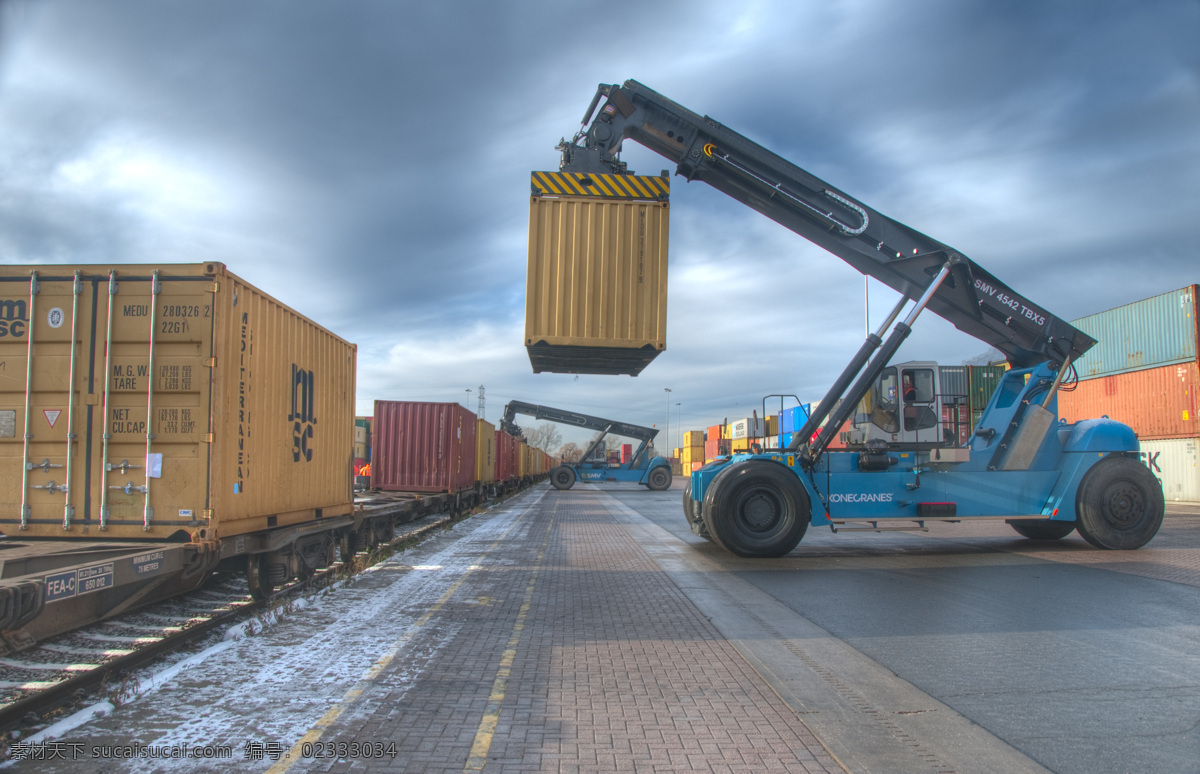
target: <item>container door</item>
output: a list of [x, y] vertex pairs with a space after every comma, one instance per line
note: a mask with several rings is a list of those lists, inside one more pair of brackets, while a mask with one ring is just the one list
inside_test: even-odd
[[99, 354], [92, 388], [100, 401], [90, 429], [94, 459], [89, 518], [102, 529], [166, 538], [200, 525], [208, 510], [209, 402], [213, 328], [212, 278], [162, 276], [115, 276], [102, 286], [94, 347]]
[[11, 537], [40, 530], [62, 535], [79, 518], [86, 474], [86, 450], [80, 442], [80, 427], [89, 409], [84, 396], [90, 353], [89, 338], [96, 296], [78, 275], [60, 276], [32, 271], [25, 276], [5, 276], [0, 283], [0, 530]]
[[212, 281], [196, 277], [121, 276], [119, 272], [67, 273], [59, 266], [33, 278], [4, 277], [0, 285], [3, 334], [0, 338], [0, 529], [6, 534], [50, 537], [106, 534], [115, 537], [164, 538], [198, 524], [206, 509], [209, 372], [205, 365], [211, 357]]

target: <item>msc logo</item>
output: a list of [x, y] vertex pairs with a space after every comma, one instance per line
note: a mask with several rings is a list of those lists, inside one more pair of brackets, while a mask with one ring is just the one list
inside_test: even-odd
[[28, 318], [27, 305], [24, 300], [0, 300], [0, 338], [11, 336], [17, 338], [24, 336], [28, 328]]
[[313, 428], [317, 422], [314, 409], [315, 403], [315, 381], [313, 371], [302, 369], [292, 363], [291, 396], [291, 412], [287, 419], [293, 423], [293, 461], [298, 462], [302, 459], [307, 462], [312, 460], [313, 450], [310, 446], [313, 436]]

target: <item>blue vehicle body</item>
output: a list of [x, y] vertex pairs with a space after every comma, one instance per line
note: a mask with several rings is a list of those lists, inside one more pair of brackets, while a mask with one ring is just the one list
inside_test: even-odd
[[1107, 419], [1086, 420], [1070, 424], [1059, 422], [1046, 435], [1027, 470], [998, 470], [996, 463], [1005, 429], [1018, 419], [1017, 415], [1039, 383], [1054, 375], [1044, 365], [1037, 368], [1009, 371], [996, 391], [965, 451], [942, 449], [895, 451], [888, 455], [895, 461], [884, 470], [860, 470], [858, 451], [826, 451], [815, 466], [807, 469], [799, 455], [784, 450], [734, 456], [708, 464], [692, 475], [689, 495], [695, 503], [703, 503], [710, 483], [731, 466], [756, 459], [787, 467], [806, 488], [812, 504], [810, 525], [834, 527], [845, 522], [914, 521], [979, 517], [1030, 518], [1075, 522], [1077, 490], [1087, 472], [1106, 455], [1126, 455], [1136, 458], [1140, 445], [1129, 426]]

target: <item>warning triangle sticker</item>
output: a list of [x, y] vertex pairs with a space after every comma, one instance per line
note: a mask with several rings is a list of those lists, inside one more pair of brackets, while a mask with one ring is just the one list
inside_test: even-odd
[[43, 412], [51, 428], [53, 428], [58, 418], [62, 412], [59, 410], [44, 410]]

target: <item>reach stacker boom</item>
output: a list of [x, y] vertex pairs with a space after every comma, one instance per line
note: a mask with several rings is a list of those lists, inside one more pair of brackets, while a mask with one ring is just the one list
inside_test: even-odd
[[[1071, 364], [1096, 341], [1019, 293], [955, 249], [891, 219], [710, 118], [692, 112], [633, 80], [599, 87], [573, 140], [560, 142], [560, 172], [580, 176], [630, 174], [618, 155], [623, 141], [630, 138], [676, 163], [678, 176], [708, 184], [769, 217], [901, 293], [901, 299], [877, 331], [870, 334], [787, 448], [720, 459], [694, 473], [683, 497], [685, 515], [692, 530], [737, 555], [774, 558], [791, 552], [810, 525], [841, 529], [921, 529], [932, 520], [1006, 519], [1021, 536], [1057, 540], [1076, 530], [1094, 547], [1131, 550], [1146, 544], [1159, 530], [1165, 507], [1160, 483], [1138, 459], [1139, 442], [1129, 426], [1103, 418], [1066, 423], [1057, 418], [1056, 392], [1073, 371]], [[926, 308], [1002, 352], [1011, 364], [965, 445], [951, 433], [922, 437], [904, 433], [927, 423], [932, 396], [903, 395], [889, 362]], [[865, 405], [884, 431], [844, 451], [828, 450], [840, 426]]]

